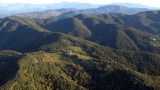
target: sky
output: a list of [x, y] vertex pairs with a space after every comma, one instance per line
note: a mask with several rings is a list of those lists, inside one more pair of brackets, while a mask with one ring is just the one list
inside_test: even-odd
[[155, 7], [160, 7], [160, 0], [0, 0], [0, 3], [26, 3], [39, 4], [43, 4], [54, 3], [67, 2], [71, 2], [86, 3], [101, 4], [118, 3], [136, 3], [150, 6]]

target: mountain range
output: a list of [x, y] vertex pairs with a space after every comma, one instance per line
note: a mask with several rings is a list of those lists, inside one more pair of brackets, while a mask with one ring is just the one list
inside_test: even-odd
[[[34, 89], [35, 90], [82, 90], [160, 90], [160, 81], [160, 34], [160, 11], [146, 11], [131, 15], [120, 13], [88, 14], [82, 14], [82, 13], [63, 18], [56, 17], [44, 18], [32, 18], [13, 16], [6, 17], [0, 19], [0, 89], [5, 90], [19, 90], [23, 89], [30, 90]], [[120, 10], [124, 10], [122, 7]]]
[[138, 4], [134, 3], [136, 4], [130, 3], [111, 3], [111, 5], [126, 6], [124, 7], [135, 8], [146, 8], [153, 9], [158, 7], [153, 7], [141, 4]]
[[94, 14], [111, 13], [119, 13], [130, 14], [134, 14], [139, 12], [151, 10], [156, 9], [156, 8], [149, 7], [142, 5], [138, 5], [142, 7], [140, 7], [139, 8], [137, 4], [114, 3], [112, 4], [97, 4], [79, 3], [62, 3], [44, 4], [29, 4], [17, 3], [9, 4], [5, 3], [1, 3], [0, 10], [1, 14], [3, 14], [3, 17], [14, 15], [21, 16], [26, 16], [31, 17], [32, 15], [35, 19], [36, 16], [39, 16], [39, 18], [41, 14], [45, 14], [45, 16], [51, 17], [57, 15], [57, 13], [59, 14], [63, 13], [64, 14], [74, 14], [72, 15], [79, 14]]
[[59, 9], [68, 8], [85, 9], [90, 8], [96, 8], [100, 6], [101, 6], [103, 5], [96, 4], [80, 3], [74, 3], [62, 2], [64, 3], [60, 3], [44, 4], [33, 4], [17, 3], [1, 3], [0, 10], [1, 13], [2, 11], [2, 14], [9, 15], [20, 13], [32, 12], [36, 12], [40, 11], [49, 10]]
[[58, 17], [59, 18], [65, 18], [74, 16], [80, 14], [84, 14], [92, 16], [93, 15], [97, 15], [111, 13], [119, 13], [132, 15], [140, 12], [146, 11], [150, 11], [152, 9], [142, 8], [130, 8], [122, 6], [112, 5], [108, 5], [106, 6], [98, 7], [98, 8], [82, 9], [73, 9], [75, 8], [69, 9], [64, 9], [50, 10], [39, 12], [21, 13], [23, 14], [15, 14], [15, 16], [23, 17], [34, 18], [41, 18], [41, 19]]

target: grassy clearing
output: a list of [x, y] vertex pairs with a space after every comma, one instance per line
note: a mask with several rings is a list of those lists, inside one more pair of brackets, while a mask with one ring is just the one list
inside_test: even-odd
[[91, 57], [87, 55], [86, 55], [85, 51], [82, 50], [82, 48], [74, 46], [71, 46], [69, 47], [64, 50], [66, 54], [70, 55], [71, 56], [76, 56], [80, 59], [85, 60], [92, 60], [92, 57]]

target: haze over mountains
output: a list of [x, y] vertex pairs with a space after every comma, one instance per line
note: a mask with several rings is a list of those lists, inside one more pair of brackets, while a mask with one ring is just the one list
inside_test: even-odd
[[120, 6], [111, 5], [109, 6], [105, 6], [81, 10], [72, 8], [70, 9], [63, 9], [51, 10], [21, 14], [15, 14], [18, 16], [8, 16], [0, 19], [0, 90], [160, 90], [160, 26], [160, 11], [143, 8], [131, 8]]
[[153, 9], [157, 7], [146, 6], [148, 5], [139, 4], [127, 3], [111, 3], [111, 5], [116, 5], [123, 6], [131, 8], [146, 8]]
[[[79, 14], [94, 14], [111, 13], [117, 13], [134, 14], [140, 12], [149, 10], [154, 8], [141, 5], [143, 7], [139, 8], [137, 4], [130, 4], [126, 3], [126, 4], [119, 3], [115, 3], [106, 5], [98, 4], [78, 3], [65, 3], [41, 4], [19, 4], [21, 3], [13, 4], [8, 4], [2, 3], [0, 7], [0, 11], [2, 15], [1, 16], [1, 17], [15, 15], [20, 16], [24, 16], [24, 17], [28, 16], [29, 17], [33, 16], [35, 18], [36, 16], [40, 16], [42, 13], [45, 14], [46, 17], [53, 17], [63, 13], [66, 14], [74, 14], [72, 15]], [[64, 12], [63, 10], [64, 8]], [[22, 14], [23, 13], [25, 14]]]
[[61, 3], [45, 4], [31, 4], [15, 3], [11, 4], [7, 3], [9, 4], [5, 3], [2, 3], [0, 7], [0, 10], [2, 13], [3, 14], [9, 15], [19, 13], [33, 12], [37, 11], [52, 10], [56, 9], [69, 8], [83, 9], [92, 8], [96, 8], [100, 6], [103, 6], [101, 5], [97, 5], [99, 4], [94, 5], [86, 3], [81, 3], [83, 4], [79, 3]]
[[55, 17], [62, 18], [72, 17], [72, 16], [80, 14], [93, 15], [98, 15], [106, 13], [120, 13], [133, 15], [134, 14], [145, 11], [149, 11], [151, 9], [141, 8], [129, 8], [121, 6], [111, 5], [106, 5], [108, 6], [97, 7], [99, 8], [85, 9], [64, 9], [50, 10], [39, 12], [35, 12], [20, 14], [15, 15], [18, 16], [22, 17], [37, 18], [42, 18], [40, 19], [47, 18], [51, 18]]

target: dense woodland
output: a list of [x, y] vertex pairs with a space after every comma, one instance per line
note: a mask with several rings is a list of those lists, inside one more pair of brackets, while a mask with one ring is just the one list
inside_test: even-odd
[[89, 16], [90, 15], [81, 14], [61, 19], [57, 18], [37, 19], [25, 18], [14, 16], [12, 16], [0, 19], [0, 90], [160, 90], [160, 11], [148, 11], [133, 15], [117, 14], [105, 14]]

